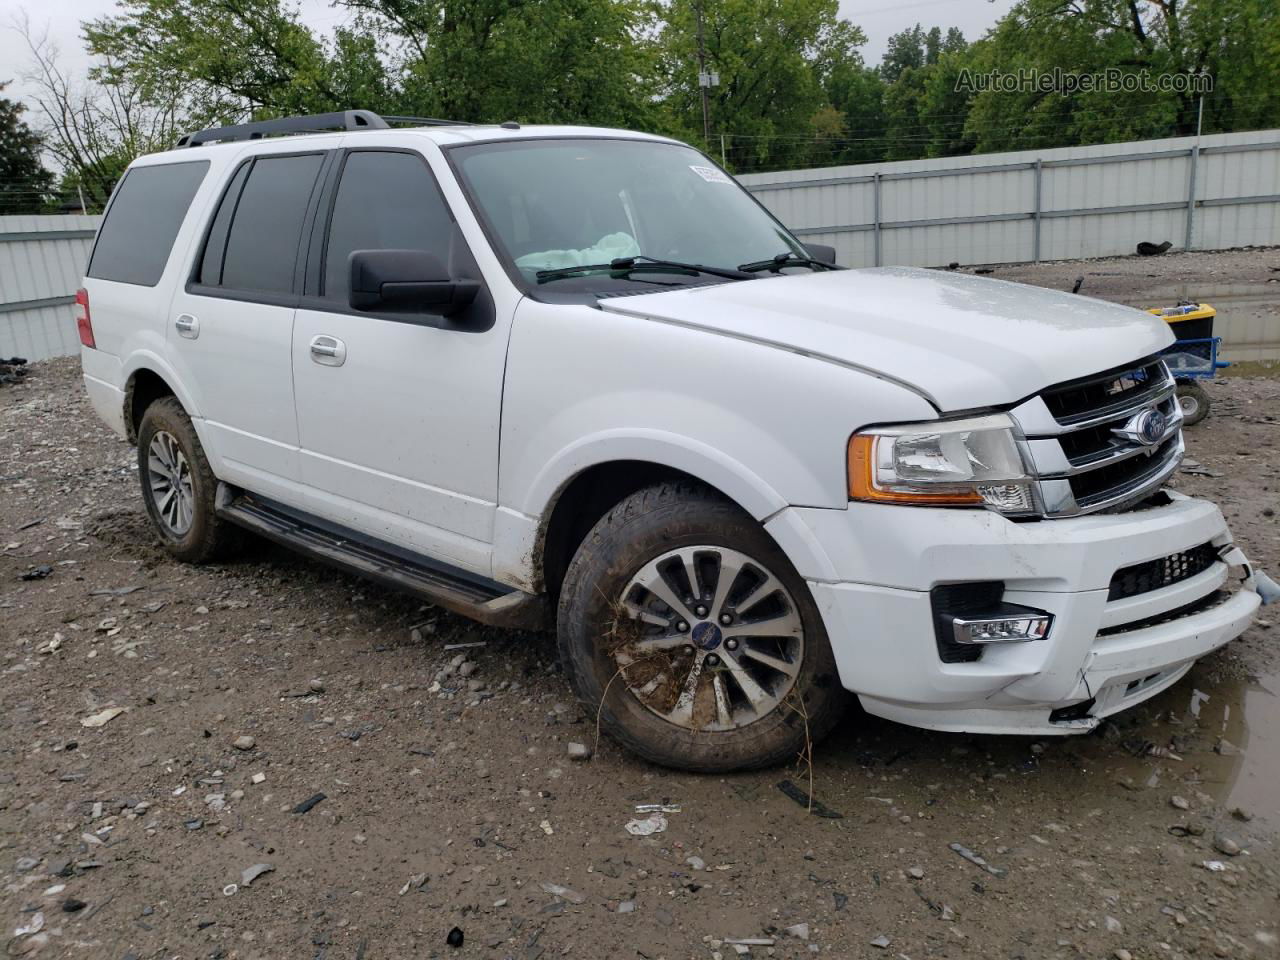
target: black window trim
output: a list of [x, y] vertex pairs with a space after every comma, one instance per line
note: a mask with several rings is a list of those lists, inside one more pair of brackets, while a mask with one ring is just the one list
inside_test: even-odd
[[[331, 166], [322, 173], [323, 191], [308, 229], [304, 227], [307, 246], [302, 294], [295, 303], [296, 308], [321, 313], [331, 313], [473, 333], [484, 332], [492, 328], [496, 320], [496, 312], [488, 286], [454, 212], [428, 159], [422, 151], [410, 147], [365, 145], [335, 148]], [[465, 320], [437, 315], [399, 313], [354, 309], [345, 301], [335, 301], [322, 294], [332, 220], [338, 191], [348, 158], [353, 153], [394, 153], [411, 155], [424, 166], [453, 228], [452, 234], [462, 245], [462, 258], [471, 264], [481, 289]]]
[[[176, 160], [165, 163], [152, 163], [130, 166], [116, 183], [101, 216], [88, 257], [85, 263], [85, 278], [103, 282], [120, 283], [152, 289], [156, 288], [162, 282], [172, 260], [177, 239], [191, 214], [191, 208], [208, 176], [211, 163], [208, 159], [194, 159], [190, 160]], [[173, 166], [191, 163], [202, 164], [205, 169], [174, 237], [159, 278], [152, 284], [141, 284], [125, 280], [114, 280], [94, 276], [90, 273], [101, 237], [102, 231], [128, 176], [136, 170]]]
[[[316, 209], [321, 199], [336, 149], [313, 149], [307, 150], [259, 153], [246, 157], [235, 166], [223, 185], [217, 202], [213, 207], [203, 228], [203, 239], [190, 263], [184, 290], [190, 295], [275, 306], [296, 308], [302, 299], [300, 291], [305, 266], [303, 252]], [[261, 159], [279, 159], [302, 156], [318, 156], [322, 158], [307, 202], [295, 255], [292, 289], [288, 294], [204, 284], [197, 281], [218, 213], [242, 168], [254, 165]], [[243, 191], [253, 173], [251, 168], [240, 185], [240, 193], [235, 197], [236, 209], [226, 223], [228, 234], [233, 225]]]

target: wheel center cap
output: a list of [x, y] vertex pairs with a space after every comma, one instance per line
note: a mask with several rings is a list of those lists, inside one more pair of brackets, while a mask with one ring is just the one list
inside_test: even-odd
[[722, 643], [722, 632], [716, 624], [705, 621], [694, 626], [691, 635], [693, 641], [701, 650], [710, 651], [715, 649]]

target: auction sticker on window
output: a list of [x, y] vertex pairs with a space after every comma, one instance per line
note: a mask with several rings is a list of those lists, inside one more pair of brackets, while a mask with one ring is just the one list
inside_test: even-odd
[[707, 182], [728, 184], [732, 182], [728, 176], [722, 171], [714, 167], [703, 165], [690, 165], [690, 168]]

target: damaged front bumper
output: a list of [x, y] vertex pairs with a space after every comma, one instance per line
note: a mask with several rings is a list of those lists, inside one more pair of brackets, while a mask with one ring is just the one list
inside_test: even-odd
[[[852, 572], [850, 579], [814, 576], [814, 567], [805, 572], [827, 629], [843, 685], [857, 694], [867, 712], [920, 727], [950, 731], [1045, 735], [1087, 732], [1107, 716], [1149, 698], [1177, 682], [1198, 659], [1240, 635], [1249, 625], [1260, 603], [1252, 571], [1242, 551], [1233, 546], [1224, 518], [1214, 504], [1169, 493], [1164, 504], [1120, 514], [1018, 524], [983, 512], [854, 505], [847, 511], [799, 511], [823, 553], [813, 566]], [[975, 659], [948, 663], [930, 591], [941, 584], [1002, 583], [1002, 601], [1050, 613], [1054, 623], [1045, 639], [986, 645]], [[1115, 582], [1129, 570], [1156, 567], [1196, 550], [1208, 552], [1208, 563], [1194, 574], [1116, 590]], [[881, 544], [878, 558], [870, 547]]]

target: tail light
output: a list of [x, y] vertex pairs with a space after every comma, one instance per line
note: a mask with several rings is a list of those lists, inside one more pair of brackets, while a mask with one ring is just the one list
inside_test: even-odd
[[77, 291], [75, 298], [75, 310], [77, 326], [80, 340], [83, 345], [92, 348], [96, 347], [91, 321], [87, 289], [82, 288]]

